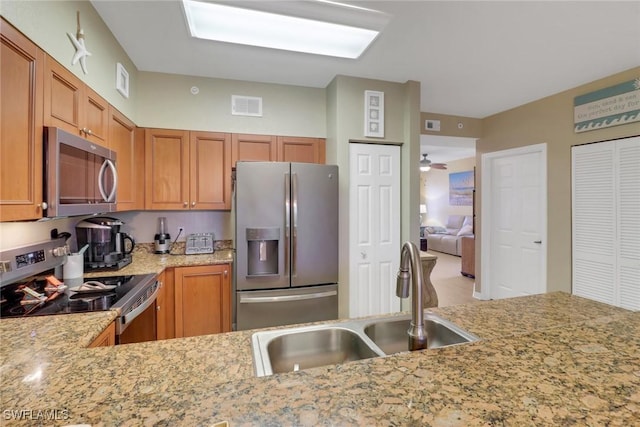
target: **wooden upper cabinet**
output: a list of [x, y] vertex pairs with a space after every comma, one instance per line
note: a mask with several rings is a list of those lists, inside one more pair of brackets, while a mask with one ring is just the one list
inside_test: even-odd
[[314, 163], [325, 164], [325, 139], [321, 138], [295, 137], [279, 136], [277, 139], [277, 155], [278, 161]]
[[53, 126], [61, 128], [73, 134], [78, 134], [80, 126], [80, 114], [83, 82], [47, 54], [45, 60], [44, 103], [44, 120], [46, 126]]
[[231, 135], [227, 133], [199, 132], [190, 132], [190, 209], [227, 210], [231, 208]]
[[81, 108], [81, 122], [82, 127], [80, 130], [83, 137], [93, 141], [104, 146], [110, 147], [110, 143], [108, 137], [110, 119], [109, 110], [110, 106], [105, 99], [101, 97], [94, 91], [87, 86], [84, 86]]
[[144, 164], [145, 160], [144, 145], [144, 132], [136, 128], [135, 124], [113, 107], [109, 105], [109, 129], [108, 138], [111, 150], [116, 152], [116, 161], [118, 174], [117, 207], [118, 211], [129, 210], [139, 210], [144, 208]]
[[218, 333], [231, 331], [231, 297], [230, 264], [215, 265], [175, 268], [175, 338]]
[[231, 208], [231, 135], [227, 133], [203, 132], [156, 129], [146, 129], [145, 148], [145, 208], [164, 210], [227, 210]]
[[181, 210], [189, 208], [189, 131], [162, 129], [145, 129], [145, 208], [155, 210]]
[[43, 79], [44, 53], [34, 44], [4, 20], [0, 20], [1, 47], [0, 56], [0, 221], [7, 221], [37, 219], [42, 217], [42, 198], [43, 112]]
[[232, 134], [232, 164], [234, 167], [237, 161], [277, 161], [277, 156], [276, 137], [268, 135], [236, 134]]
[[55, 126], [104, 146], [108, 146], [109, 104], [94, 91], [87, 86], [75, 75], [48, 55], [46, 55], [45, 62], [44, 91], [44, 126]]

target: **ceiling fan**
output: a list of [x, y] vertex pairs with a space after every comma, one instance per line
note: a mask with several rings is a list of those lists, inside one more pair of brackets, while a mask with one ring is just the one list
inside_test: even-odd
[[447, 163], [433, 163], [428, 159], [427, 158], [428, 154], [422, 154], [423, 158], [419, 163], [420, 163], [420, 170], [425, 172], [430, 170], [431, 168], [436, 169], [445, 170], [447, 169], [446, 164]]

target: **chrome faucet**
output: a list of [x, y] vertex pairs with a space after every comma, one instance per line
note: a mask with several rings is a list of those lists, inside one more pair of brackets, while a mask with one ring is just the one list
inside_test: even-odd
[[419, 252], [415, 244], [408, 241], [402, 246], [401, 253], [400, 265], [397, 276], [397, 282], [396, 295], [401, 298], [405, 298], [409, 297], [409, 280], [411, 280], [412, 293], [412, 314], [410, 327], [407, 332], [409, 340], [409, 350], [413, 351], [427, 348], [427, 336], [424, 323], [423, 302], [423, 277]]

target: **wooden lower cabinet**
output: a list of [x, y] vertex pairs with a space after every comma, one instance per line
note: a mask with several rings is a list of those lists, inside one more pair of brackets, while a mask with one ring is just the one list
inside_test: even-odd
[[231, 286], [230, 275], [231, 269], [229, 264], [175, 268], [175, 337], [187, 337], [231, 331]]
[[115, 345], [115, 324], [113, 321], [93, 342], [89, 344], [88, 348], [100, 347], [111, 346]]
[[461, 273], [462, 275], [474, 278], [475, 276], [475, 241], [474, 237], [462, 237], [461, 240], [462, 247], [461, 252]]
[[161, 284], [156, 303], [157, 315], [157, 338], [158, 340], [175, 338], [175, 297], [174, 274], [174, 268], [168, 268], [158, 278]]

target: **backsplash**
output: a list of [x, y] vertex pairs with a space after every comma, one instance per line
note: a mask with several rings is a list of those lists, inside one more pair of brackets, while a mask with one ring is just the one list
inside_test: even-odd
[[[102, 215], [118, 218], [125, 223], [121, 231], [131, 234], [138, 243], [152, 243], [157, 230], [159, 217], [166, 217], [168, 230], [172, 240], [178, 238], [178, 242], [184, 242], [187, 235], [193, 233], [214, 232], [214, 240], [233, 240], [233, 233], [232, 216], [230, 212], [208, 211], [133, 211], [131, 212], [119, 212]], [[48, 240], [52, 229], [57, 228], [59, 233], [67, 231], [72, 234], [69, 243], [72, 249], [76, 251], [75, 225], [89, 216], [80, 216], [76, 217], [45, 219], [39, 221], [19, 222], [0, 222], [0, 250], [12, 248]], [[178, 237], [178, 227], [184, 227], [184, 232]]]

